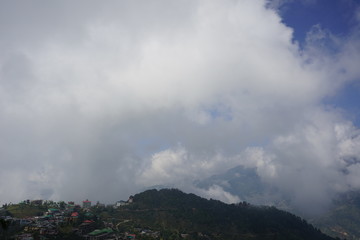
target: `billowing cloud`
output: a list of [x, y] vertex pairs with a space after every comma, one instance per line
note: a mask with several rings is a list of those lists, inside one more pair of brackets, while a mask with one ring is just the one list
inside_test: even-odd
[[180, 2], [158, 1], [122, 2], [112, 1], [105, 4], [99, 1], [67, 1], [43, 3], [34, 1], [20, 8], [16, 1], [0, 3], [1, 56], [0, 61], [0, 174], [3, 180], [0, 184], [1, 202], [17, 201], [27, 198], [46, 198], [78, 201], [85, 198], [109, 202], [120, 199], [152, 185], [170, 185], [180, 187], [232, 203], [240, 199], [216, 185], [206, 190], [197, 189], [190, 185], [195, 180], [205, 178], [238, 165], [254, 166], [262, 179], [289, 193], [299, 205], [321, 201], [335, 192], [357, 187], [358, 163], [348, 159], [359, 159], [358, 129], [345, 118], [340, 110], [324, 105], [323, 99], [334, 94], [344, 85], [359, 78], [360, 73], [356, 65], [360, 55], [357, 47], [360, 43], [357, 28], [349, 38], [336, 40], [337, 52], [329, 52], [327, 47], [317, 48], [330, 38], [319, 27], [309, 34], [308, 45], [302, 50], [292, 39], [292, 29], [283, 24], [279, 15], [262, 0], [223, 1], [184, 1]]
[[222, 201], [226, 203], [238, 203], [240, 202], [240, 198], [237, 196], [235, 196], [228, 192], [224, 191], [225, 190], [221, 187], [217, 185], [214, 185], [209, 188], [210, 189], [205, 190], [201, 189], [193, 189], [194, 192], [202, 196], [212, 199], [216, 199]]

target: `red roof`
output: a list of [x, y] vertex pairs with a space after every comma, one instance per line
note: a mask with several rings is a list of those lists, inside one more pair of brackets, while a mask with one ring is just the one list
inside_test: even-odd
[[83, 203], [88, 202], [92, 202], [88, 200], [84, 200], [86, 201], [83, 201]]
[[71, 217], [78, 217], [79, 215], [79, 213], [77, 212], [73, 212], [71, 215]]
[[85, 220], [84, 223], [91, 223], [95, 221], [89, 220]]

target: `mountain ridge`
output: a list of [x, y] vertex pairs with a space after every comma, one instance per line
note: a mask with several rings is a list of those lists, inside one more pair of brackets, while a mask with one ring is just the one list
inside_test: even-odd
[[[132, 204], [125, 207], [129, 211], [133, 211], [134, 215], [130, 216], [132, 220], [140, 224], [144, 224], [156, 229], [160, 227], [166, 229], [171, 229], [178, 232], [184, 232], [191, 233], [194, 240], [199, 238], [195, 236], [197, 232], [205, 233], [211, 239], [284, 239], [329, 240], [334, 239], [322, 233], [304, 220], [290, 213], [272, 207], [262, 206], [254, 206], [245, 202], [241, 202], [237, 204], [226, 204], [220, 201], [212, 199], [208, 200], [191, 193], [184, 193], [177, 189], [163, 189], [159, 190], [153, 189], [134, 195]], [[141, 215], [136, 216], [136, 213], [141, 213]]]

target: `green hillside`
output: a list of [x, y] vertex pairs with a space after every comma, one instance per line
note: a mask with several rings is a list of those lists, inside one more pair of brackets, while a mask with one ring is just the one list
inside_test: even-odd
[[47, 211], [47, 208], [43, 206], [39, 206], [27, 205], [20, 203], [21, 204], [17, 204], [11, 205], [7, 207], [7, 211], [11, 214], [11, 216], [18, 218], [24, 218], [34, 216], [39, 216], [43, 215], [43, 213]]
[[199, 197], [193, 194], [186, 194], [178, 190], [172, 189], [165, 189], [161, 190], [149, 190], [134, 196], [134, 202], [127, 206], [121, 208], [112, 214], [131, 221], [134, 225], [151, 228], [165, 233], [164, 239], [181, 239], [181, 233], [186, 234], [187, 238], [192, 239], [250, 239], [254, 240], [279, 239], [289, 240], [294, 239], [299, 240], [303, 239], [310, 240], [328, 240], [333, 239], [323, 234], [305, 221], [294, 215], [284, 211], [271, 207], [260, 207], [252, 206], [246, 203], [234, 204], [230, 205], [214, 200], [207, 200]]

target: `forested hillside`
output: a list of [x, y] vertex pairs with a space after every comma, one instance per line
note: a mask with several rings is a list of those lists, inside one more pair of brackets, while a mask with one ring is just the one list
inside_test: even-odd
[[284, 211], [279, 210], [273, 207], [261, 207], [253, 206], [245, 202], [229, 205], [219, 201], [213, 200], [207, 200], [192, 194], [186, 194], [178, 190], [172, 189], [164, 189], [162, 190], [149, 190], [134, 196], [133, 203], [120, 210], [122, 216], [129, 219], [139, 225], [171, 233], [185, 233], [194, 239], [204, 237], [212, 239], [283, 239], [330, 240], [331, 238], [323, 234], [305, 221], [294, 215]]

